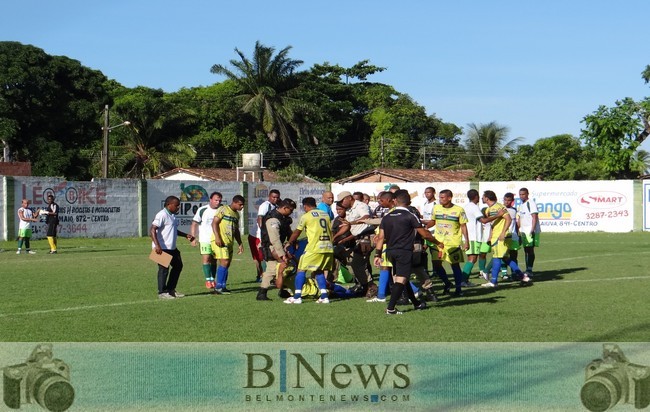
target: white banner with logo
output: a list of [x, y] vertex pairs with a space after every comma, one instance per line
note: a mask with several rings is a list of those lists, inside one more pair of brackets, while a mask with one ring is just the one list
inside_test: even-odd
[[155, 179], [147, 181], [147, 226], [149, 226], [155, 216], [164, 206], [164, 202], [167, 197], [172, 195], [178, 197], [181, 203], [178, 215], [179, 225], [178, 229], [184, 232], [189, 233], [192, 220], [198, 208], [208, 203], [211, 192], [218, 192], [222, 194], [222, 204], [230, 204], [234, 195], [240, 194], [240, 182], [195, 181], [161, 180]]
[[[17, 210], [21, 205], [22, 198], [29, 200], [33, 211], [47, 207], [47, 196], [51, 194], [60, 208], [58, 236], [65, 238], [74, 237], [131, 237], [138, 236], [139, 211], [138, 180], [109, 179], [92, 182], [74, 182], [56, 178], [38, 177], [14, 177], [14, 215], [15, 227], [18, 228]], [[45, 238], [47, 228], [44, 221], [32, 223], [33, 239]]]
[[542, 232], [588, 232], [592, 231], [615, 232], [627, 232], [633, 230], [634, 205], [633, 198], [633, 180], [621, 180], [617, 181], [538, 181], [516, 182], [480, 182], [479, 191], [481, 195], [486, 190], [491, 190], [495, 192], [500, 203], [505, 193], [510, 192], [515, 195], [516, 205], [520, 205], [519, 192], [520, 188], [527, 188], [529, 192], [529, 197], [536, 202]]

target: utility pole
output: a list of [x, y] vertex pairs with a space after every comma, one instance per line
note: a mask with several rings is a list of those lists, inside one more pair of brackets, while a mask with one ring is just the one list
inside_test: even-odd
[[104, 113], [104, 125], [102, 129], [103, 133], [103, 138], [102, 161], [102, 176], [105, 180], [108, 176], [108, 164], [109, 144], [109, 140], [108, 138], [110, 129], [109, 126], [109, 106], [105, 104]]

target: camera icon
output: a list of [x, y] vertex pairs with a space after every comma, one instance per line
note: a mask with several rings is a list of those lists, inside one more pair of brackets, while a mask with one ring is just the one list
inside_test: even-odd
[[61, 360], [53, 358], [52, 345], [48, 344], [37, 345], [24, 363], [3, 367], [3, 376], [4, 402], [9, 408], [18, 409], [24, 404], [37, 403], [46, 410], [54, 412], [62, 412], [67, 410], [72, 404], [74, 400], [74, 390], [70, 383], [70, 370], [68, 365]]
[[609, 344], [603, 344], [603, 359], [595, 359], [586, 366], [585, 373], [585, 381], [580, 393], [582, 403], [589, 411], [596, 412], [607, 411], [619, 403], [633, 404], [638, 409], [646, 408], [650, 403], [650, 367], [634, 364], [629, 361], [617, 345]]

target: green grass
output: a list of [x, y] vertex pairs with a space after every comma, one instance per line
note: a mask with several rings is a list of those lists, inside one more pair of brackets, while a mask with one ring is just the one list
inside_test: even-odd
[[498, 290], [468, 289], [464, 298], [443, 298], [428, 310], [392, 317], [384, 315], [385, 304], [367, 304], [364, 299], [352, 299], [321, 306], [309, 300], [301, 305], [283, 305], [274, 290], [270, 292], [273, 302], [255, 301], [258, 284], [254, 282], [254, 269], [248, 251], [236, 258], [231, 267], [230, 286], [236, 293], [229, 296], [215, 296], [208, 293], [203, 284], [198, 249], [192, 248], [185, 241], [179, 242], [185, 265], [178, 288], [188, 297], [171, 301], [158, 301], [156, 291], [156, 266], [147, 258], [150, 247], [149, 239], [60, 239], [59, 255], [47, 255], [47, 241], [33, 241], [37, 255], [15, 255], [15, 242], [0, 242], [5, 251], [0, 256], [0, 341], [281, 341], [304, 342], [333, 341], [422, 341], [433, 342], [462, 341], [650, 341], [650, 313], [647, 296], [650, 285], [649, 233], [544, 234], [537, 256], [534, 286], [522, 288], [515, 284], [502, 283]]

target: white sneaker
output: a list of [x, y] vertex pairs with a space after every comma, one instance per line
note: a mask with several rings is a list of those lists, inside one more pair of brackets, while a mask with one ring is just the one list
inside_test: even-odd
[[521, 281], [521, 282], [526, 283], [530, 283], [531, 281], [530, 277], [527, 275], [525, 273]]
[[483, 271], [480, 271], [479, 274], [484, 280], [489, 281], [489, 277], [487, 273]]
[[175, 299], [176, 297], [166, 292], [158, 294], [158, 298], [160, 299], [167, 300], [171, 299]]
[[330, 302], [329, 298], [325, 297], [326, 298], [319, 298], [316, 302], [316, 303], [323, 304], [329, 304]]
[[298, 298], [290, 297], [283, 301], [283, 303], [288, 304], [301, 304], [302, 302], [302, 298]]
[[21, 250], [19, 250], [15, 253], [19, 255], [20, 253], [21, 255]]
[[374, 297], [375, 298], [367, 299], [366, 302], [372, 303], [383, 302], [381, 303], [386, 302], [386, 298], [382, 298]]
[[185, 297], [185, 294], [183, 294], [175, 290], [170, 293], [168, 293], [176, 298], [180, 298]]
[[27, 251], [28, 254], [36, 254], [36, 252], [31, 250]]
[[485, 288], [496, 288], [496, 285], [495, 284], [491, 282], [488, 282], [481, 285], [481, 286]]

